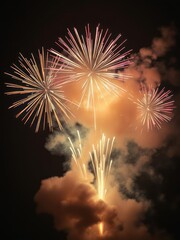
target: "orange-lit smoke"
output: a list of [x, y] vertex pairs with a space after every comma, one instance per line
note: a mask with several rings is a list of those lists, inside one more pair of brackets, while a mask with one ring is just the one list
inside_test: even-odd
[[[163, 124], [160, 130], [154, 129], [151, 131], [141, 131], [141, 126], [137, 123], [136, 118], [137, 113], [133, 103], [131, 97], [137, 97], [142, 83], [151, 87], [158, 87], [165, 80], [176, 85], [180, 85], [174, 77], [180, 74], [174, 69], [164, 69], [165, 63], [157, 59], [164, 56], [174, 45], [176, 32], [174, 26], [160, 28], [161, 36], [153, 39], [152, 44], [150, 47], [140, 49], [139, 53], [134, 54], [134, 62], [123, 71], [131, 77], [124, 82], [115, 82], [126, 90], [118, 96], [107, 96], [106, 101], [101, 102], [96, 107], [96, 114], [97, 128], [94, 133], [92, 111], [82, 107], [78, 109], [74, 105], [73, 110], [76, 117], [69, 122], [69, 129], [74, 129], [76, 122], [84, 127], [87, 131], [82, 133], [84, 145], [83, 158], [89, 172], [90, 177], [86, 182], [79, 178], [72, 163], [70, 164], [72, 169], [62, 177], [56, 177], [47, 179], [42, 181], [41, 186], [35, 197], [38, 212], [44, 212], [53, 215], [56, 230], [68, 230], [68, 239], [85, 240], [94, 240], [98, 239], [109, 240], [115, 240], [119, 239], [124, 240], [168, 240], [167, 234], [157, 230], [153, 235], [149, 233], [147, 226], [143, 222], [145, 212], [151, 207], [151, 202], [142, 197], [138, 196], [138, 191], [135, 195], [139, 197], [138, 201], [134, 199], [129, 199], [124, 196], [119, 186], [117, 179], [124, 185], [129, 192], [133, 191], [134, 178], [143, 170], [145, 165], [149, 162], [153, 153], [159, 148], [165, 145], [168, 138], [173, 135], [177, 137], [177, 133], [171, 124]], [[93, 144], [97, 144], [103, 131], [109, 138], [116, 137], [115, 148], [121, 152], [116, 154], [114, 161], [110, 178], [110, 189], [107, 195], [107, 199], [104, 201], [98, 199], [96, 190], [93, 185], [93, 179], [92, 172], [88, 169], [89, 153]], [[55, 132], [50, 136], [46, 146], [48, 150], [63, 153], [61, 151], [68, 152], [68, 144], [62, 134]], [[135, 164], [128, 164], [126, 160], [129, 150], [127, 146], [130, 141], [134, 142], [139, 147], [137, 160]], [[77, 82], [69, 84], [64, 89], [68, 96], [73, 101], [78, 101], [79, 86]], [[103, 221], [103, 234], [100, 238], [97, 226]], [[172, 155], [178, 152], [180, 148], [174, 146], [167, 154]], [[145, 170], [151, 175], [155, 174], [150, 167]], [[147, 148], [146, 155], [139, 149]], [[59, 149], [59, 143], [62, 143], [63, 148]]]

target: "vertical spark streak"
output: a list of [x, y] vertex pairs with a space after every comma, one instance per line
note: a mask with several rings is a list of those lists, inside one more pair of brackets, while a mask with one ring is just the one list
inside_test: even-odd
[[72, 141], [70, 137], [68, 137], [68, 139], [70, 143], [70, 150], [72, 154], [72, 158], [75, 163], [77, 167], [77, 168], [79, 172], [80, 170], [81, 176], [83, 179], [87, 179], [87, 172], [85, 163], [83, 162], [82, 153], [82, 143], [80, 134], [78, 130], [77, 129], [78, 145], [76, 148]]
[[100, 222], [99, 225], [99, 232], [102, 237], [103, 234], [103, 222]]
[[[95, 178], [95, 184], [96, 186], [99, 199], [105, 200], [106, 195], [108, 188], [108, 184], [109, 176], [112, 164], [111, 154], [115, 138], [114, 136], [112, 140], [106, 138], [105, 134], [103, 134], [100, 140], [99, 144], [97, 144], [96, 148], [93, 144], [92, 148], [93, 148], [92, 154], [90, 151], [90, 159], [93, 167], [93, 171]], [[99, 227], [100, 236], [101, 235], [103, 235], [103, 222], [100, 222]]]
[[92, 148], [93, 148], [92, 154], [90, 151], [90, 157], [93, 168], [93, 172], [95, 176], [95, 180], [97, 189], [98, 195], [100, 199], [105, 199], [106, 194], [107, 190], [107, 186], [110, 172], [112, 164], [111, 154], [115, 138], [114, 136], [110, 142], [110, 138], [106, 139], [106, 136], [103, 134], [99, 143], [96, 148], [94, 144], [93, 144]]

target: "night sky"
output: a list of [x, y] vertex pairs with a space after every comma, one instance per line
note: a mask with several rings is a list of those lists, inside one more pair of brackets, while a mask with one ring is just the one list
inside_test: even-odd
[[[7, 1], [1, 11], [5, 16], [1, 21], [1, 83], [0, 87], [1, 91], [1, 134], [2, 144], [1, 173], [2, 177], [1, 198], [2, 202], [1, 207], [2, 213], [1, 218], [3, 229], [6, 236], [2, 239], [17, 240], [34, 240], [38, 239], [51, 240], [67, 240], [65, 232], [56, 230], [53, 225], [53, 217], [47, 214], [37, 214], [34, 197], [40, 186], [41, 180], [54, 176], [62, 176], [65, 171], [63, 162], [66, 157], [62, 156], [53, 155], [44, 147], [49, 134], [48, 130], [44, 131], [34, 132], [34, 126], [24, 125], [20, 119], [15, 117], [18, 109], [7, 109], [12, 103], [15, 96], [8, 96], [3, 94], [6, 90], [4, 83], [9, 81], [9, 77], [3, 72], [11, 72], [10, 67], [13, 63], [17, 63], [19, 52], [29, 58], [31, 53], [35, 54], [42, 46], [46, 49], [54, 47], [58, 37], [65, 37], [68, 28], [76, 27], [80, 32], [84, 32], [84, 26], [89, 23], [91, 27], [96, 27], [99, 22], [102, 28], [109, 28], [115, 37], [120, 32], [125, 40], [127, 38], [126, 49], [132, 49], [134, 53], [138, 52], [140, 48], [150, 46], [153, 38], [159, 34], [158, 29], [163, 26], [174, 24], [178, 30], [180, 26], [178, 20], [179, 11], [174, 1], [144, 1], [144, 3], [135, 1], [108, 1], [107, 3], [96, 1], [81, 1], [77, 0], [72, 3], [68, 1], [25, 1], [20, 2], [16, 1], [12, 2]], [[151, 181], [146, 174], [141, 174], [136, 180], [135, 187], [143, 192], [147, 198], [151, 199], [154, 204], [154, 210], [146, 213], [145, 222], [149, 227], [149, 231], [153, 232], [156, 228], [164, 230], [175, 240], [180, 239], [179, 229], [180, 199], [179, 182], [180, 184], [180, 158], [178, 154], [172, 159], [163, 154], [164, 150], [163, 147], [157, 151], [151, 163], [158, 175], [162, 175], [164, 180], [156, 183]], [[170, 53], [177, 59], [175, 66], [179, 70], [180, 56], [179, 35], [177, 33], [177, 43]], [[156, 196], [161, 190], [164, 194], [166, 200], [162, 203], [157, 200]], [[176, 86], [167, 85], [177, 94], [180, 90], [180, 83]], [[177, 146], [179, 139], [171, 139], [168, 144]], [[139, 147], [132, 144], [130, 147], [132, 150]], [[180, 110], [176, 109], [176, 115]], [[176, 81], [180, 82], [180, 78]]]

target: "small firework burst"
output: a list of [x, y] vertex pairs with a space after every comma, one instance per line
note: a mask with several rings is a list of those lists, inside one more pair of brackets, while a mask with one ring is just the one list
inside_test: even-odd
[[138, 120], [139, 118], [142, 125], [142, 126], [147, 128], [147, 130], [152, 130], [150, 129], [156, 128], [160, 129], [163, 122], [169, 122], [172, 118], [172, 113], [174, 108], [174, 100], [171, 100], [173, 95], [172, 95], [170, 90], [165, 91], [165, 89], [159, 90], [157, 87], [156, 89], [152, 89], [146, 90], [148, 89], [143, 89], [141, 93], [142, 97], [137, 99], [135, 102], [136, 106], [137, 104], [138, 114]]
[[99, 99], [106, 99], [107, 95], [110, 96], [114, 95], [119, 97], [119, 93], [125, 90], [117, 84], [117, 80], [124, 80], [127, 76], [121, 72], [117, 73], [116, 70], [122, 70], [131, 63], [130, 58], [127, 57], [131, 51], [127, 51], [123, 53], [124, 47], [123, 45], [125, 41], [118, 44], [118, 41], [121, 36], [120, 34], [113, 40], [111, 40], [111, 34], [108, 33], [108, 30], [104, 31], [97, 26], [96, 29], [94, 38], [92, 38], [91, 32], [88, 24], [85, 28], [85, 39], [82, 35], [81, 37], [75, 27], [74, 30], [75, 35], [73, 36], [72, 32], [68, 28], [68, 33], [69, 37], [66, 37], [66, 41], [59, 37], [59, 42], [57, 43], [63, 51], [62, 53], [52, 49], [51, 52], [59, 57], [60, 63], [62, 66], [61, 71], [63, 80], [67, 83], [79, 81], [81, 84], [81, 91], [82, 91], [80, 95], [79, 106], [84, 105], [88, 109], [93, 109], [94, 113], [94, 124], [96, 119], [96, 104]]
[[[54, 71], [48, 70], [48, 53], [45, 57], [45, 55], [43, 47], [41, 53], [38, 49], [39, 61], [38, 59], [38, 65], [33, 54], [29, 61], [21, 53], [19, 59], [20, 68], [14, 64], [11, 68], [14, 70], [14, 74], [6, 73], [19, 83], [6, 83], [7, 87], [13, 90], [5, 93], [8, 95], [23, 95], [20, 100], [13, 103], [9, 108], [15, 108], [23, 105], [23, 109], [15, 117], [23, 116], [22, 119], [25, 123], [31, 120], [31, 126], [37, 118], [36, 128], [35, 131], [38, 132], [41, 122], [43, 122], [43, 128], [44, 130], [47, 123], [51, 132], [53, 129], [53, 115], [60, 129], [62, 129], [62, 125], [59, 119], [59, 113], [63, 115], [63, 117], [68, 118], [71, 114], [71, 113], [66, 103], [70, 101], [64, 96], [62, 88], [62, 84], [60, 81], [56, 81], [56, 75], [58, 70]], [[55, 58], [51, 63], [51, 67], [55, 68], [59, 59]]]

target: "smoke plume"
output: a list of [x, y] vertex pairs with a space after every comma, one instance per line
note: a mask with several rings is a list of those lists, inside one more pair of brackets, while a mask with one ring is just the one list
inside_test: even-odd
[[[94, 240], [98, 239], [107, 240], [115, 240], [119, 239], [124, 240], [167, 240], [172, 238], [162, 229], [155, 229], [152, 233], [145, 221], [146, 212], [153, 208], [152, 200], [139, 188], [137, 180], [143, 175], [154, 181], [162, 182], [163, 178], [153, 167], [153, 158], [159, 149], [166, 148], [165, 152], [166, 156], [173, 157], [180, 154], [179, 149], [179, 144], [177, 131], [179, 118], [178, 114], [173, 120], [173, 124], [163, 123], [161, 130], [153, 129], [150, 131], [142, 130], [140, 123], [137, 122], [137, 111], [131, 98], [138, 97], [142, 84], [150, 88], [155, 88], [167, 84], [173, 86], [179, 86], [180, 80], [180, 75], [178, 70], [173, 67], [172, 58], [168, 61], [165, 57], [175, 45], [176, 27], [172, 26], [160, 28], [160, 36], [153, 39], [151, 46], [141, 48], [138, 53], [133, 54], [133, 63], [123, 72], [131, 77], [125, 81], [117, 83], [120, 87], [124, 87], [127, 91], [121, 93], [120, 97], [114, 97], [107, 101], [105, 105], [100, 104], [97, 108], [96, 116], [97, 122], [97, 129], [94, 135], [92, 117], [93, 111], [80, 108], [76, 111], [76, 118], [71, 120], [69, 129], [67, 126], [66, 131], [72, 138], [75, 145], [77, 140], [75, 129], [78, 129], [83, 139], [83, 152], [82, 156], [88, 170], [88, 178], [84, 181], [75, 169], [69, 148], [69, 143], [66, 136], [58, 132], [51, 134], [48, 139], [45, 147], [54, 154], [62, 154], [66, 155], [69, 163], [70, 169], [64, 176], [51, 178], [42, 180], [40, 188], [35, 197], [38, 213], [46, 213], [52, 215], [54, 220], [54, 225], [57, 230], [64, 230], [68, 231], [68, 240]], [[96, 189], [94, 186], [94, 179], [89, 162], [89, 154], [92, 150], [92, 146], [97, 144], [103, 131], [109, 138], [116, 137], [115, 141], [115, 145], [112, 155], [114, 157], [112, 167], [106, 201], [98, 199]], [[65, 90], [72, 101], [77, 100], [78, 85], [74, 83], [68, 86]], [[102, 236], [99, 235], [98, 225], [103, 222], [104, 231]], [[175, 104], [177, 104], [180, 97], [177, 93], [175, 97]], [[174, 138], [174, 144], [169, 145], [167, 144]], [[163, 195], [160, 191], [159, 198]]]

